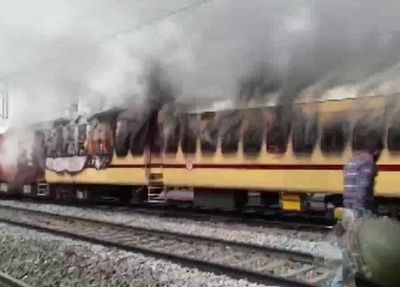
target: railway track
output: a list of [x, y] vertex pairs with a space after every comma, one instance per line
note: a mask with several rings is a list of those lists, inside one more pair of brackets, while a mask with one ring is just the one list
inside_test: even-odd
[[77, 217], [52, 214], [40, 211], [34, 211], [21, 208], [0, 206], [0, 222], [38, 230], [54, 234], [133, 252], [137, 252], [156, 257], [170, 260], [185, 265], [220, 274], [226, 274], [236, 278], [245, 278], [254, 282], [292, 287], [318, 287], [327, 286], [335, 274], [336, 264], [327, 265], [323, 258], [314, 257], [310, 254], [249, 244], [158, 230], [132, 227], [119, 224], [107, 223], [95, 220], [82, 219]]
[[30, 286], [21, 281], [14, 278], [4, 273], [0, 272], [0, 287], [30, 287]]
[[235, 213], [211, 211], [188, 210], [180, 209], [150, 207], [152, 208], [148, 208], [134, 209], [130, 208], [129, 212], [134, 212], [142, 214], [155, 215], [174, 218], [185, 218], [200, 221], [208, 221], [226, 223], [243, 223], [250, 226], [254, 226], [271, 227], [290, 230], [317, 232], [331, 232], [333, 229], [335, 224], [334, 220], [324, 221], [318, 218], [318, 223], [313, 222], [316, 218], [308, 218], [295, 216], [289, 217], [279, 216], [278, 214], [274, 214], [267, 216], [263, 214], [249, 213]]
[[109, 211], [109, 210], [121, 212], [128, 214], [142, 214], [154, 216], [174, 218], [180, 218], [189, 219], [201, 222], [232, 223], [232, 224], [243, 223], [250, 226], [265, 227], [272, 227], [281, 229], [316, 232], [331, 232], [336, 224], [336, 220], [317, 217], [308, 217], [297, 215], [288, 216], [277, 213], [271, 213], [267, 215], [263, 213], [255, 213], [233, 212], [210, 210], [204, 210], [192, 208], [160, 205], [135, 205], [117, 204], [113, 203], [109, 204], [94, 204], [74, 202], [72, 203], [59, 202], [48, 200], [19, 199], [19, 201], [37, 204], [49, 204], [63, 206], [67, 206], [87, 208], [94, 210]]

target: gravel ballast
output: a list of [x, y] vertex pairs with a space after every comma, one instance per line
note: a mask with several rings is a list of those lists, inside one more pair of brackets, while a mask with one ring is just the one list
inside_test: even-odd
[[35, 231], [0, 223], [0, 251], [1, 257], [0, 270], [35, 287], [60, 286], [77, 286], [81, 287], [104, 286], [110, 287], [117, 286], [122, 287], [129, 286], [188, 286], [192, 287], [201, 286], [219, 286], [262, 287], [262, 285], [251, 283], [245, 280], [237, 280], [227, 277], [184, 267], [167, 261], [155, 259], [138, 254], [113, 249], [55, 236]]
[[245, 224], [240, 224], [209, 222], [200, 222], [189, 219], [184, 219], [168, 218], [132, 212], [113, 210], [103, 210], [88, 208], [65, 206], [50, 204], [38, 204], [8, 200], [6, 201], [0, 201], [0, 205], [18, 207], [33, 210], [38, 210], [58, 214], [68, 215], [114, 223], [124, 224], [130, 226], [157, 229], [216, 238], [256, 244], [266, 246], [305, 252], [328, 259], [340, 259], [340, 252], [337, 247], [336, 240], [333, 234], [326, 234], [314, 232], [287, 230], [277, 228], [248, 226]]

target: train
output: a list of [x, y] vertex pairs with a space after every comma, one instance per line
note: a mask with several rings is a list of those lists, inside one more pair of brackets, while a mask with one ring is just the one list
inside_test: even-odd
[[332, 214], [332, 210], [342, 205], [343, 175], [343, 166], [362, 145], [367, 132], [373, 132], [385, 145], [378, 164], [379, 172], [376, 183], [375, 194], [377, 213], [399, 216], [400, 202], [400, 108], [398, 95], [376, 95], [365, 97], [348, 97], [311, 100], [297, 100], [284, 105], [272, 101], [239, 103], [234, 101], [214, 102], [171, 102], [155, 107], [144, 104], [129, 105], [75, 118], [62, 118], [44, 123], [34, 123], [28, 126], [10, 129], [0, 137], [0, 190], [3, 195], [12, 195], [47, 198], [64, 201], [116, 200], [129, 203], [170, 204], [187, 204], [200, 208], [230, 210], [253, 208], [260, 210], [273, 210], [285, 213], [317, 213]]

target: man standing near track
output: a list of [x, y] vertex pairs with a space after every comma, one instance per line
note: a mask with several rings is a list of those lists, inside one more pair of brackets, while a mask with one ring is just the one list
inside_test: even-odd
[[334, 281], [331, 287], [355, 286], [354, 277], [355, 265], [353, 256], [348, 248], [346, 240], [343, 238], [343, 234], [348, 230], [357, 219], [363, 216], [367, 216], [371, 214], [374, 208], [374, 190], [375, 180], [378, 170], [376, 162], [378, 161], [383, 147], [382, 142], [370, 134], [364, 142], [363, 149], [357, 151], [352, 159], [344, 166], [344, 181], [343, 202], [344, 210], [342, 220], [337, 227], [337, 234], [340, 247], [342, 251], [343, 259], [343, 264]]
[[375, 179], [378, 171], [376, 162], [378, 161], [383, 147], [382, 142], [371, 136], [366, 139], [364, 148], [361, 150], [356, 152], [354, 157], [345, 165], [344, 172], [344, 183], [343, 204], [344, 208], [352, 211], [355, 217], [359, 217], [368, 212], [372, 212], [374, 205], [374, 191]]
[[374, 209], [374, 194], [375, 178], [378, 173], [377, 162], [381, 154], [383, 147], [382, 142], [373, 135], [369, 135], [365, 141], [363, 148], [356, 152], [351, 160], [345, 165], [343, 173], [343, 181], [344, 185], [343, 196], [343, 203], [344, 209], [343, 216], [337, 227], [337, 234], [340, 247], [342, 251], [343, 259], [342, 267], [339, 271], [331, 287], [355, 286], [354, 275], [357, 271], [355, 266], [354, 255], [349, 248], [347, 240], [343, 235], [350, 228], [357, 218], [365, 216], [371, 215]]

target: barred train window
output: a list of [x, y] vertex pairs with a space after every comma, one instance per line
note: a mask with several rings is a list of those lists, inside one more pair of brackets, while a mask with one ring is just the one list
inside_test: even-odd
[[315, 147], [318, 137], [318, 122], [316, 117], [311, 117], [303, 115], [294, 118], [296, 119], [293, 124], [292, 133], [292, 137], [293, 151], [296, 153], [312, 153]]
[[267, 152], [272, 153], [278, 154], [285, 153], [287, 149], [287, 145], [289, 137], [290, 128], [290, 124], [278, 123], [274, 123], [267, 131], [266, 140], [267, 144], [266, 149], [267, 147]]
[[353, 150], [361, 150], [365, 148], [366, 140], [371, 136], [383, 142], [384, 123], [382, 117], [376, 117], [374, 118], [362, 119], [357, 122], [353, 130], [352, 142], [352, 146]]
[[196, 151], [196, 147], [198, 131], [198, 127], [197, 116], [195, 115], [185, 115], [183, 118], [183, 131], [181, 144], [182, 152], [185, 154], [194, 154]]
[[321, 140], [321, 151], [325, 153], [339, 153], [343, 152], [347, 144], [349, 136], [349, 123], [346, 121], [339, 122], [333, 123], [327, 126], [323, 127], [322, 131]]

